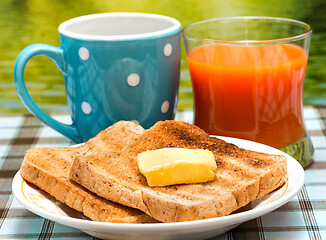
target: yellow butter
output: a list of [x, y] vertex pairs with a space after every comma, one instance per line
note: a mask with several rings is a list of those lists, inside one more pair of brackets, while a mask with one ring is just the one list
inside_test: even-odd
[[168, 148], [162, 148], [164, 149], [151, 150], [138, 154], [137, 159], [138, 167], [140, 171], [147, 179], [149, 186], [163, 186], [187, 183], [197, 183], [211, 181], [214, 179], [214, 171], [217, 167], [213, 154], [211, 151], [200, 149]]

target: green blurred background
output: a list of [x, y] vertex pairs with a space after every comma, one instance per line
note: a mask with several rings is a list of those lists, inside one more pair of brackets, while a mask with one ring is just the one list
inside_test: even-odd
[[[65, 20], [82, 15], [105, 12], [143, 12], [154, 13], [171, 16], [179, 20], [183, 26], [201, 20], [220, 17], [253, 15], [260, 16], [270, 16], [291, 18], [305, 21], [312, 26], [313, 32], [304, 90], [304, 104], [326, 105], [326, 0], [320, 0], [187, 0], [74, 0], [0, 0], [0, 7], [0, 89], [1, 93], [0, 104], [0, 114], [17, 113], [28, 113], [16, 93], [13, 77], [13, 70], [16, 57], [23, 48], [32, 43], [47, 43], [55, 46], [59, 45], [57, 27]], [[28, 63], [25, 73], [25, 79], [32, 98], [46, 112], [67, 112], [63, 81], [63, 76], [52, 61], [45, 57], [39, 56], [34, 58]], [[178, 109], [192, 108], [192, 94], [190, 77], [188, 72], [184, 49], [182, 49], [181, 76]]]

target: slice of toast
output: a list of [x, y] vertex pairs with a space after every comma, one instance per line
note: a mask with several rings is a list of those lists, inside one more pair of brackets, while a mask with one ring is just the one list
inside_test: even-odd
[[[265, 154], [241, 149], [234, 145], [210, 136], [202, 130], [191, 124], [184, 122], [171, 120], [157, 123], [151, 128], [140, 135], [117, 155], [111, 155], [107, 150], [108, 146], [97, 144], [98, 136], [92, 139], [92, 144], [88, 145], [88, 149], [84, 155], [78, 155], [73, 161], [70, 178], [96, 194], [110, 200], [128, 206], [140, 209], [154, 218], [163, 222], [173, 222], [203, 219], [227, 215], [239, 208], [279, 187], [285, 182], [287, 177], [286, 158], [282, 156]], [[144, 176], [139, 172], [136, 161], [137, 154], [148, 150], [160, 149], [166, 147], [196, 148], [207, 149], [213, 152], [218, 167], [215, 172], [215, 181], [197, 184], [185, 184], [162, 187], [149, 187]], [[106, 133], [104, 132], [100, 138], [103, 138]]]
[[[78, 184], [69, 179], [69, 174], [72, 162], [77, 154], [83, 154], [83, 150], [92, 147], [92, 145], [88, 147], [88, 142], [83, 147], [71, 148], [41, 148], [31, 149], [26, 152], [24, 160], [21, 167], [21, 175], [27, 181], [34, 184], [57, 199], [72, 208], [81, 212], [86, 216], [95, 221], [122, 223], [152, 223], [157, 221], [146, 214], [136, 209], [131, 208], [109, 201], [90, 192]], [[113, 137], [114, 141], [109, 143], [111, 148], [106, 150], [115, 154], [120, 152], [125, 144], [134, 140], [135, 137], [144, 131], [141, 127], [132, 123], [127, 123], [121, 128], [118, 126], [113, 126], [105, 130], [106, 135], [111, 136], [103, 140], [98, 137], [97, 142], [99, 145]]]

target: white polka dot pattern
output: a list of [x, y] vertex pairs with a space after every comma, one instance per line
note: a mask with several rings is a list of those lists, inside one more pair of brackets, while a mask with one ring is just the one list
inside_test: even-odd
[[132, 122], [139, 125], [139, 122], [136, 120], [131, 120]]
[[169, 43], [165, 45], [164, 50], [164, 55], [167, 57], [171, 55], [172, 53], [172, 45]]
[[84, 101], [81, 106], [82, 110], [85, 114], [90, 114], [92, 110], [91, 105], [87, 102]]
[[166, 113], [169, 109], [169, 104], [170, 106], [169, 101], [164, 101], [162, 105], [161, 106], [161, 111], [162, 113]]
[[129, 75], [127, 79], [128, 84], [133, 87], [137, 86], [139, 84], [140, 80], [140, 78], [138, 74], [134, 73], [133, 73]]
[[83, 60], [87, 60], [89, 57], [89, 52], [87, 48], [83, 47], [81, 47], [78, 52], [79, 53], [79, 57]]

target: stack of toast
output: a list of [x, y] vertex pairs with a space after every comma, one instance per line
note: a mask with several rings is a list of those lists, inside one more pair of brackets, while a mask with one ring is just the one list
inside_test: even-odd
[[[130, 223], [144, 223], [189, 221], [224, 216], [229, 214], [252, 201], [265, 195], [283, 185], [287, 178], [286, 160], [284, 156], [267, 154], [246, 150], [209, 135], [199, 128], [186, 122], [170, 120], [158, 122], [148, 130], [144, 130], [141, 126], [129, 121], [121, 121], [104, 130], [81, 146], [76, 147], [31, 149], [27, 151], [21, 167], [21, 175], [25, 180], [34, 184], [68, 206], [81, 212], [86, 216], [95, 221]], [[161, 187], [150, 187], [147, 183], [146, 179], [139, 171], [136, 160], [137, 155], [143, 151], [172, 147], [195, 149], [206, 149], [213, 152], [217, 166], [214, 180], [206, 183], [188, 184], [183, 184]]]

